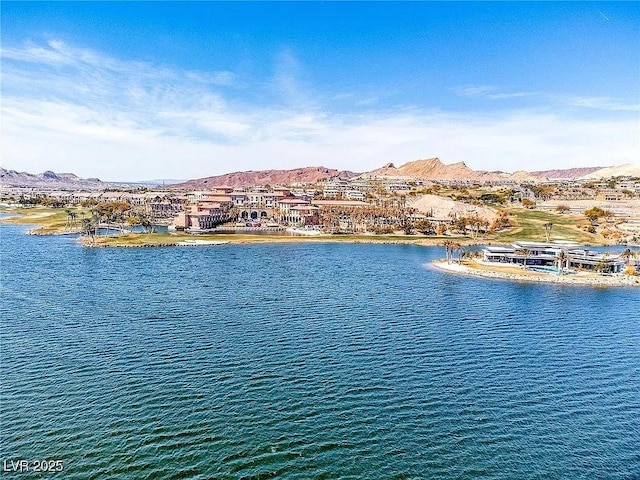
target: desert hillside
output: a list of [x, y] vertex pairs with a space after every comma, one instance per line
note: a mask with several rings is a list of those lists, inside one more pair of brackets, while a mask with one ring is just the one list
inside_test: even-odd
[[0, 168], [0, 185], [12, 187], [22, 187], [71, 190], [78, 189], [105, 189], [110, 185], [95, 178], [83, 179], [71, 173], [57, 173], [49, 171], [39, 174], [33, 174]]
[[[392, 162], [378, 169], [360, 175], [364, 178], [381, 177], [410, 177], [425, 180], [463, 180], [476, 181], [507, 180], [511, 179], [511, 174], [502, 172], [495, 172], [479, 171], [471, 169], [463, 162], [459, 162], [451, 164], [445, 164], [438, 158], [428, 158], [430, 159], [417, 160], [406, 163], [396, 168]], [[518, 172], [518, 180], [522, 181], [525, 179], [533, 181], [537, 179], [524, 172]]]
[[595, 180], [604, 179], [621, 176], [640, 177], [640, 163], [630, 163], [617, 166], [602, 168], [580, 177], [580, 180]]
[[307, 167], [288, 170], [270, 170], [237, 172], [221, 175], [191, 180], [170, 186], [173, 188], [188, 189], [203, 189], [226, 186], [231, 187], [269, 185], [290, 185], [296, 183], [313, 183], [323, 180], [336, 177], [345, 178], [350, 178], [358, 175], [348, 171], [340, 171], [323, 167]]
[[473, 216], [477, 214], [480, 217], [492, 221], [496, 216], [496, 212], [492, 209], [486, 207], [473, 205], [435, 195], [428, 194], [419, 196], [409, 202], [408, 206], [417, 210], [423, 214], [437, 218], [445, 218], [465, 216]]
[[604, 167], [578, 167], [580, 168], [558, 169], [539, 171], [531, 171], [531, 175], [541, 179], [560, 180], [574, 180], [603, 168]]

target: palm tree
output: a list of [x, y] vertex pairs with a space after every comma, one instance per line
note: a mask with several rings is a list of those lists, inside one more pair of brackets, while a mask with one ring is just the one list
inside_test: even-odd
[[70, 215], [71, 219], [72, 228], [77, 228], [77, 213], [72, 211], [69, 215]]
[[461, 261], [461, 260], [465, 253], [463, 246], [459, 243], [454, 243], [453, 246], [453, 251], [457, 251], [458, 255], [458, 262], [460, 265]]
[[544, 228], [547, 242], [551, 241], [550, 240], [550, 234], [553, 227], [553, 223], [545, 223], [543, 226]]
[[90, 236], [93, 244], [95, 244], [95, 237], [97, 229], [97, 220], [95, 216], [90, 218], [84, 218], [82, 221], [82, 228], [85, 235]]
[[631, 258], [635, 256], [631, 249], [627, 248], [620, 255], [621, 258], [625, 259], [626, 265], [629, 266], [631, 265]]
[[65, 212], [67, 216], [66, 219], [65, 229], [70, 229], [71, 227], [71, 214], [73, 212], [69, 209], [65, 209]]
[[453, 242], [449, 240], [445, 240], [443, 243], [443, 244], [445, 248], [445, 252], [447, 263], [450, 263], [450, 259], [451, 255]]
[[528, 259], [530, 255], [530, 250], [526, 248], [521, 248], [516, 251], [516, 254], [522, 256], [523, 258], [523, 266], [526, 267], [528, 262]]
[[141, 224], [143, 228], [145, 233], [152, 233], [153, 231], [153, 225], [151, 217], [147, 214], [146, 213], [142, 213], [140, 217], [140, 224]]
[[594, 268], [597, 272], [602, 273], [607, 269], [608, 265], [604, 258], [603, 258], [595, 264]]
[[564, 249], [559, 252], [557, 257], [558, 261], [558, 270], [562, 272], [564, 262], [568, 260], [568, 257]]

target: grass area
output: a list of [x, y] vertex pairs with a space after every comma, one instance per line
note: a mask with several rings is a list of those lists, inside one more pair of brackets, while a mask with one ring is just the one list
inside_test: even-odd
[[546, 241], [544, 223], [553, 223], [550, 240], [557, 240], [572, 241], [583, 244], [604, 244], [608, 243], [602, 236], [584, 231], [580, 227], [588, 224], [587, 218], [581, 216], [571, 215], [521, 208], [508, 210], [514, 225], [509, 231], [499, 233], [494, 239], [500, 242], [512, 242], [517, 240], [538, 241]]
[[[1, 207], [0, 213], [13, 215], [11, 217], [2, 219], [1, 221], [7, 223], [33, 225], [39, 225], [32, 232], [37, 233], [48, 234], [69, 232], [69, 227], [67, 224], [67, 216], [66, 209], [53, 208], [38, 206], [33, 207]], [[86, 216], [91, 216], [89, 210], [81, 208], [69, 208], [78, 214], [76, 221], [77, 229], [81, 228], [81, 217], [83, 212]]]

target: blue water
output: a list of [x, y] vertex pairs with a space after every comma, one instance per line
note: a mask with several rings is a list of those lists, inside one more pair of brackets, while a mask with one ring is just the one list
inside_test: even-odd
[[2, 478], [53, 478], [76, 479], [347, 478], [640, 479], [640, 291], [632, 288], [599, 288], [519, 283], [451, 275], [428, 268], [428, 262], [445, 254], [440, 248], [394, 245], [309, 244], [225, 245], [187, 249], [92, 249], [79, 246], [73, 238], [26, 236], [22, 227], [0, 225], [2, 292], [1, 323], [0, 460], [62, 460], [65, 470], [61, 474], [3, 473]]

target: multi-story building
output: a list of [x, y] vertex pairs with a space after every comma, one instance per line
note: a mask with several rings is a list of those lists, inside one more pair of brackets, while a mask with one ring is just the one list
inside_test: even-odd
[[625, 261], [618, 255], [610, 255], [606, 253], [589, 250], [579, 244], [563, 243], [543, 243], [518, 241], [509, 246], [487, 246], [482, 250], [484, 262], [521, 265], [528, 268], [545, 267], [556, 268], [560, 271], [567, 271], [571, 269], [598, 271], [605, 273], [621, 273], [625, 267]]

